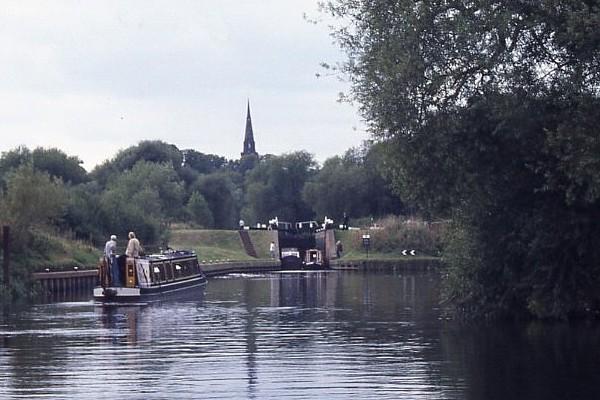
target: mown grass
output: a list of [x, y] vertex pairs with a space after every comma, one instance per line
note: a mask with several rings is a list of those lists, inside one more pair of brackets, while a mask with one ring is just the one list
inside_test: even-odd
[[[190, 249], [196, 251], [200, 261], [215, 261], [222, 260], [236, 261], [257, 260], [246, 254], [245, 250], [240, 239], [239, 232], [231, 230], [178, 229], [171, 230], [169, 246], [175, 249]], [[250, 236], [257, 252], [259, 258], [269, 258], [268, 246], [271, 240], [267, 231], [251, 231]]]

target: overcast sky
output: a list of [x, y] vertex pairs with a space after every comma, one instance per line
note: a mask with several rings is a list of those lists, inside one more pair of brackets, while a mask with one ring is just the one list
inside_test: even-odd
[[123, 149], [145, 139], [159, 139], [176, 145], [181, 149], [189, 148], [237, 159], [242, 148], [247, 98], [250, 102], [257, 152], [278, 154], [303, 149], [314, 154], [320, 162], [362, 142], [367, 137], [356, 111], [351, 105], [337, 103], [338, 92], [346, 90], [346, 85], [334, 77], [316, 78], [315, 74], [322, 71], [319, 62], [340, 60], [342, 55], [330, 38], [326, 23], [314, 25], [303, 20], [303, 14], [318, 18], [316, 0], [302, 0], [92, 1], [0, 1], [0, 152], [20, 145], [54, 147], [81, 158], [88, 170]]

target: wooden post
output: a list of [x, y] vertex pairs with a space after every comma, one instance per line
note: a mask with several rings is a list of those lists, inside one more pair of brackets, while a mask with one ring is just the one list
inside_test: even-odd
[[10, 230], [9, 226], [3, 226], [2, 233], [3, 231], [3, 264], [4, 284], [7, 289], [10, 287], [9, 264], [10, 266]]

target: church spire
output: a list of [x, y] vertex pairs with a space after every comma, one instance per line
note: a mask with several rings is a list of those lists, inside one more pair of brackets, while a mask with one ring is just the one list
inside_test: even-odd
[[253, 136], [252, 122], [251, 120], [249, 100], [248, 99], [247, 110], [246, 125], [245, 130], [245, 134], [243, 146], [243, 152], [241, 153], [241, 157], [253, 154], [257, 155], [255, 148], [255, 144]]

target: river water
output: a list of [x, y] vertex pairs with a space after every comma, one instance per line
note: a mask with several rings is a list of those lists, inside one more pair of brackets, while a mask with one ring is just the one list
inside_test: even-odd
[[469, 325], [445, 319], [438, 305], [438, 280], [435, 274], [395, 271], [382, 273], [342, 272], [273, 273], [257, 275], [232, 275], [210, 280], [205, 290], [194, 293], [191, 298], [167, 299], [157, 303], [118, 307], [98, 306], [86, 298], [75, 301], [50, 303], [5, 310], [0, 319], [0, 398], [155, 399], [472, 399], [600, 399], [600, 328], [594, 324], [517, 324], [495, 323]]

